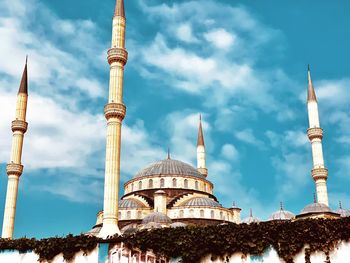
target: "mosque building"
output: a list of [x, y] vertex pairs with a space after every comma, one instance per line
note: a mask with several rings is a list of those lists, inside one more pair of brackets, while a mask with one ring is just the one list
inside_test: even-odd
[[[96, 225], [87, 233], [104, 238], [108, 236], [144, 229], [166, 227], [179, 227], [189, 225], [207, 225], [227, 223], [241, 223], [240, 215], [241, 209], [234, 204], [230, 207], [226, 208], [222, 206], [214, 194], [214, 186], [210, 179], [206, 163], [206, 151], [201, 117], [199, 121], [197, 148], [197, 168], [180, 160], [172, 159], [169, 152], [167, 158], [156, 162], [142, 169], [130, 180], [124, 184], [124, 194], [119, 201], [120, 176], [121, 132], [122, 123], [126, 115], [126, 107], [123, 101], [123, 91], [124, 69], [128, 59], [128, 53], [125, 48], [125, 40], [126, 22], [124, 6], [124, 0], [116, 0], [116, 5], [113, 20], [111, 47], [108, 51], [107, 59], [110, 66], [109, 97], [104, 112], [107, 123], [104, 191], [103, 210], [97, 214]], [[298, 216], [284, 209], [282, 203], [279, 209], [270, 216], [269, 220], [294, 220], [308, 218], [336, 218], [350, 216], [350, 212], [340, 205], [338, 211], [333, 211], [329, 208], [327, 188], [328, 171], [324, 163], [322, 144], [323, 133], [319, 119], [317, 98], [311, 78], [310, 68], [308, 68], [308, 96], [307, 103], [309, 122], [309, 128], [307, 134], [311, 144], [313, 161], [313, 166], [311, 174], [316, 186], [316, 194], [314, 202], [303, 209]], [[26, 62], [18, 94], [15, 119], [12, 123], [13, 138], [10, 162], [7, 166], [8, 184], [5, 205], [2, 238], [13, 238], [19, 179], [23, 171], [23, 166], [21, 160], [24, 135], [27, 130], [26, 114], [28, 95], [27, 61]], [[254, 217], [251, 209], [250, 216], [241, 222], [248, 224], [261, 222], [258, 218]]]

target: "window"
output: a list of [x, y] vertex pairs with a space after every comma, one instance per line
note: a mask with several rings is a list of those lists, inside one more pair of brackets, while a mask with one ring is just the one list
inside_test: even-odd
[[183, 218], [184, 216], [184, 211], [182, 210], [180, 210], [180, 218]]
[[118, 212], [118, 218], [120, 221], [121, 217], [121, 212]]
[[131, 191], [135, 190], [134, 189], [134, 186], [132, 182], [131, 187]]
[[199, 186], [197, 185], [199, 185], [197, 180], [196, 182], [195, 180], [195, 189], [198, 190]]
[[188, 212], [190, 213], [190, 217], [194, 217], [194, 210], [192, 209]]
[[173, 180], [173, 187], [177, 187], [177, 182], [176, 178], [173, 178], [172, 182]]
[[149, 179], [148, 186], [149, 184], [149, 188], [153, 188], [153, 180], [151, 179]]
[[127, 213], [127, 219], [131, 219], [131, 212], [129, 210]]
[[160, 181], [160, 186], [161, 188], [164, 187], [164, 181], [163, 177]]
[[186, 178], [184, 181], [184, 188], [188, 188], [188, 180]]
[[223, 220], [224, 219], [223, 212], [220, 212], [220, 219]]
[[141, 190], [142, 188], [142, 181], [139, 181], [138, 185], [138, 189]]
[[211, 218], [214, 219], [214, 211], [212, 209], [211, 214]]
[[206, 192], [207, 191], [207, 187], [205, 183], [204, 184], [204, 191]]
[[204, 217], [204, 210], [201, 209], [200, 212], [200, 217]]
[[141, 219], [142, 215], [141, 211], [138, 211], [137, 214], [138, 219]]

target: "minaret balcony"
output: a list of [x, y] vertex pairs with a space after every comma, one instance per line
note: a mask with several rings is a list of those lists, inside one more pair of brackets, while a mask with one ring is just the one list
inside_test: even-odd
[[13, 122], [12, 120], [12, 125], [11, 127], [13, 132], [18, 131], [20, 131], [24, 133], [26, 132], [28, 127], [28, 123], [24, 121], [20, 120], [14, 120]]
[[126, 114], [126, 106], [122, 103], [110, 103], [106, 105], [104, 109], [104, 113], [107, 120], [110, 118], [114, 117], [117, 118], [122, 121], [124, 118]]
[[23, 165], [20, 164], [10, 163], [8, 164], [7, 165], [6, 170], [8, 175], [11, 176], [9, 175], [14, 175], [21, 176], [21, 175], [23, 171]]
[[316, 138], [318, 139], [322, 139], [323, 137], [323, 129], [318, 127], [313, 127], [315, 128], [310, 128], [307, 130], [307, 134], [310, 141], [311, 141]]
[[328, 169], [324, 168], [314, 168], [313, 170], [312, 168], [311, 174], [312, 176], [315, 181], [319, 179], [322, 179], [327, 180], [328, 174]]
[[108, 63], [111, 64], [114, 62], [120, 62], [124, 65], [126, 64], [128, 57], [128, 52], [123, 48], [112, 48], [108, 50]]

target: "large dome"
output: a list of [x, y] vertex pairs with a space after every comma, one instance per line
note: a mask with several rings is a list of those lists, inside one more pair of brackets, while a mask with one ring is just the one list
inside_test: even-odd
[[154, 212], [148, 215], [142, 220], [142, 224], [154, 223], [165, 224], [171, 224], [172, 222], [171, 218], [164, 214], [159, 212]]
[[202, 178], [206, 178], [198, 172], [197, 169], [186, 163], [176, 160], [169, 159], [165, 159], [152, 164], [139, 172], [135, 175], [135, 178], [149, 176], [170, 175], [174, 175], [193, 176]]
[[302, 210], [300, 214], [317, 213], [323, 213], [332, 212], [330, 208], [326, 205], [321, 203], [316, 203], [318, 202], [307, 205], [303, 210]]

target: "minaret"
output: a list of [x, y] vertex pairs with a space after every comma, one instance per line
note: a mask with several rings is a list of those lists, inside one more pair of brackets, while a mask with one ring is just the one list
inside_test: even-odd
[[123, 102], [123, 85], [124, 67], [127, 61], [128, 54], [125, 48], [125, 29], [126, 23], [124, 7], [124, 0], [116, 0], [116, 6], [113, 20], [111, 49], [108, 50], [108, 62], [110, 66], [109, 98], [108, 103], [105, 107], [104, 111], [107, 122], [106, 156], [105, 165], [104, 201], [103, 226], [100, 233], [100, 237], [105, 237], [120, 233], [118, 226], [118, 200], [120, 176], [120, 160], [121, 138], [121, 126], [126, 113], [126, 108]]
[[200, 116], [199, 128], [198, 132], [197, 151], [197, 169], [200, 173], [206, 177], [208, 175], [208, 171], [206, 167], [206, 157], [204, 139], [202, 127], [202, 123], [201, 114]]
[[27, 109], [28, 89], [27, 66], [27, 59], [26, 61], [17, 97], [16, 112], [15, 119], [12, 123], [12, 129], [13, 133], [11, 155], [10, 163], [7, 165], [7, 169], [8, 181], [6, 198], [5, 205], [3, 224], [2, 234], [2, 238], [13, 238], [14, 226], [15, 218], [19, 179], [23, 171], [23, 166], [21, 163], [23, 143], [24, 135], [27, 130], [26, 113]]
[[311, 143], [312, 151], [313, 164], [313, 168], [311, 173], [316, 185], [317, 201], [328, 206], [328, 198], [327, 187], [326, 183], [328, 175], [328, 171], [325, 167], [324, 163], [322, 146], [323, 130], [320, 126], [318, 109], [318, 105], [316, 96], [311, 77], [310, 68], [308, 66], [308, 96], [307, 101], [309, 124], [309, 128], [307, 131], [308, 137]]

